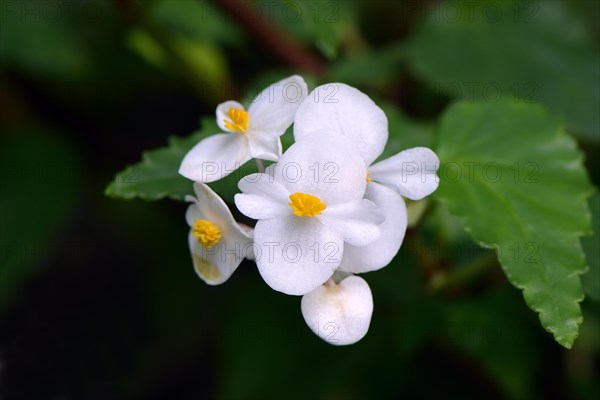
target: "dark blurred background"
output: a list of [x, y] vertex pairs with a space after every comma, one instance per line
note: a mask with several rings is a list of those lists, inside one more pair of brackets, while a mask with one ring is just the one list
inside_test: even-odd
[[[370, 331], [359, 344], [334, 348], [313, 335], [302, 319], [299, 299], [274, 292], [262, 280], [253, 263], [245, 262], [225, 285], [210, 288], [196, 277], [190, 260], [183, 204], [172, 200], [154, 201], [110, 199], [103, 192], [118, 171], [140, 160], [143, 149], [165, 146], [170, 135], [185, 136], [198, 129], [200, 117], [214, 115], [215, 104], [228, 99], [247, 99], [267, 84], [296, 72], [312, 85], [339, 80], [357, 87], [382, 103], [390, 120], [390, 147], [395, 151], [419, 144], [431, 145], [434, 123], [447, 104], [458, 99], [489, 101], [479, 91], [471, 98], [464, 81], [501, 85], [507, 95], [539, 102], [565, 119], [567, 130], [577, 138], [594, 183], [598, 186], [598, 56], [600, 17], [597, 1], [490, 2], [513, 15], [497, 23], [488, 2], [475, 2], [475, 21], [455, 21], [485, 27], [486, 37], [470, 31], [454, 48], [438, 49], [426, 26], [439, 15], [453, 23], [453, 7], [464, 10], [464, 4], [427, 1], [204, 1], [200, 0], [32, 1], [0, 0], [0, 399], [344, 399], [385, 398], [600, 399], [600, 299], [588, 298], [582, 304], [585, 321], [572, 351], [557, 344], [525, 305], [520, 291], [510, 285], [490, 253], [477, 247], [442, 206], [432, 199], [423, 218], [409, 229], [403, 248], [389, 267], [365, 276], [373, 291], [375, 309]], [[519, 58], [534, 51], [539, 65]], [[468, 279], [452, 273], [466, 264]], [[453, 277], [440, 287], [440, 277]]]

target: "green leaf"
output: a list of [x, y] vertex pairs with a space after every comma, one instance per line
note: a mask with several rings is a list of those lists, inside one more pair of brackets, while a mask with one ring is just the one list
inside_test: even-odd
[[81, 167], [76, 150], [70, 143], [54, 133], [32, 128], [22, 129], [10, 131], [0, 137], [0, 312], [4, 311], [13, 297], [28, 279], [55, 254], [55, 242], [61, 238], [60, 231], [69, 220], [76, 201]]
[[481, 99], [491, 102], [513, 99], [523, 102], [542, 102], [552, 111], [566, 120], [568, 129], [583, 139], [600, 142], [600, 119], [597, 112], [600, 107], [600, 57], [583, 24], [562, 2], [555, 1], [533, 2], [467, 2], [441, 3], [435, 7], [435, 11], [408, 44], [407, 57], [413, 71], [428, 82], [433, 92], [451, 98], [460, 98], [471, 101]]
[[336, 24], [331, 24], [322, 23], [320, 24], [316, 24], [315, 29], [315, 45], [327, 59], [332, 60], [336, 58], [340, 45], [340, 36], [336, 29]]
[[597, 302], [600, 302], [600, 194], [596, 191], [595, 195], [590, 199], [589, 203], [592, 213], [593, 226], [594, 232], [592, 236], [582, 238], [582, 244], [586, 254], [589, 270], [582, 278], [583, 285], [586, 295]]
[[127, 199], [140, 198], [146, 200], [158, 200], [166, 197], [182, 201], [186, 195], [193, 193], [191, 181], [178, 174], [179, 165], [185, 154], [204, 136], [202, 132], [197, 132], [185, 138], [171, 137], [168, 146], [143, 152], [142, 161], [136, 164], [128, 166], [125, 170], [116, 174], [115, 179], [106, 187], [105, 194], [109, 197]]
[[[209, 135], [220, 132], [213, 117], [204, 117], [201, 123], [202, 129], [185, 138], [175, 137], [170, 137], [168, 146], [144, 152], [142, 156], [142, 162], [129, 166], [123, 171], [117, 174], [113, 182], [108, 185], [105, 191], [106, 195], [115, 198], [127, 199], [140, 198], [146, 200], [158, 200], [166, 197], [176, 200], [183, 200], [187, 194], [193, 194], [193, 186], [191, 181], [178, 174], [178, 170], [181, 162], [186, 153], [202, 139]], [[256, 167], [252, 161], [245, 164], [235, 172], [216, 182], [209, 184], [217, 193], [227, 201], [231, 201], [237, 190], [237, 183], [244, 175], [256, 172]]]
[[472, 237], [483, 246], [497, 249], [499, 260], [510, 282], [523, 291], [526, 303], [539, 314], [542, 325], [565, 347], [571, 348], [582, 319], [579, 303], [584, 297], [579, 276], [586, 270], [586, 262], [579, 238], [591, 229], [590, 214], [586, 200], [591, 193], [591, 187], [582, 163], [582, 156], [571, 137], [565, 134], [558, 120], [550, 116], [538, 105], [500, 102], [495, 104], [485, 103], [457, 103], [446, 112], [439, 126], [437, 151], [442, 164], [440, 168], [440, 185], [437, 194], [446, 204], [453, 215], [460, 217]]

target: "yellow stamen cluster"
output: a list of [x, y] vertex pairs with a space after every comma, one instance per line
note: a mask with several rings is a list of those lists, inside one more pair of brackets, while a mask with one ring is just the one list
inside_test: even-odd
[[198, 238], [199, 243], [207, 249], [209, 249], [217, 243], [218, 243], [222, 236], [221, 231], [216, 225], [209, 221], [205, 220], [196, 220], [192, 228], [192, 234]]
[[245, 133], [247, 131], [249, 124], [249, 114], [245, 110], [236, 108], [230, 108], [227, 115], [231, 121], [226, 120], [225, 118], [224, 123], [225, 127], [230, 130], [241, 133]]
[[366, 180], [367, 183], [371, 182], [372, 180], [370, 177], [371, 173], [367, 171]]
[[289, 204], [293, 211], [293, 214], [299, 217], [313, 217], [317, 215], [320, 215], [322, 211], [326, 209], [326, 204], [321, 200], [317, 197], [306, 193], [297, 192], [289, 196], [291, 201]]

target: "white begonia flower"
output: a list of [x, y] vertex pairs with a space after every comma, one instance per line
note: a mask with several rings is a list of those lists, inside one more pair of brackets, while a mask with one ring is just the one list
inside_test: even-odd
[[373, 202], [364, 199], [366, 168], [364, 160], [351, 141], [333, 132], [321, 131], [304, 137], [291, 146], [283, 155], [277, 164], [269, 166], [265, 173], [252, 174], [239, 181], [239, 188], [243, 193], [234, 196], [237, 208], [248, 217], [258, 220], [254, 232], [254, 248], [258, 269], [266, 283], [275, 290], [292, 295], [302, 295], [310, 292], [329, 279], [341, 262], [345, 242], [360, 246], [367, 245], [378, 239], [383, 218], [379, 209]]
[[206, 184], [198, 182], [194, 184], [195, 197], [190, 195], [186, 196], [186, 201], [192, 202], [186, 211], [186, 220], [190, 228], [188, 241], [196, 274], [209, 285], [218, 285], [224, 283], [235, 271], [245, 256], [252, 259], [252, 229], [236, 222], [224, 201], [211, 189]]
[[[401, 196], [415, 200], [419, 200], [435, 191], [438, 185], [437, 169], [439, 168], [439, 159], [433, 151], [424, 147], [419, 147], [408, 149], [380, 162], [374, 162], [382, 153], [388, 138], [388, 124], [385, 114], [367, 95], [352, 87], [342, 83], [332, 83], [316, 87], [298, 108], [294, 123], [294, 136], [297, 141], [317, 130], [326, 129], [343, 135], [353, 141], [369, 166], [366, 179], [368, 183], [365, 197], [381, 207], [386, 221], [381, 225], [382, 235], [378, 241], [366, 247], [346, 246], [340, 269], [350, 272], [358, 273], [376, 270], [388, 265], [398, 251], [403, 240], [407, 224], [406, 206]], [[333, 95], [324, 96], [327, 92]]]
[[381, 237], [375, 242], [367, 246], [360, 247], [347, 244], [344, 249], [344, 254], [339, 268], [345, 271], [355, 273], [360, 273], [372, 271], [380, 269], [388, 265], [399, 251], [404, 238], [407, 226], [407, 212], [404, 200], [398, 192], [390, 187], [372, 182], [369, 182], [365, 194], [365, 198], [377, 204], [383, 212], [385, 220], [380, 226], [381, 232]]
[[217, 124], [225, 133], [221, 133], [210, 136], [202, 140], [187, 153], [182, 162], [179, 171], [182, 176], [197, 182], [212, 182], [227, 176], [252, 158], [277, 161], [282, 152], [280, 137], [292, 123], [297, 109], [307, 94], [307, 86], [302, 77], [295, 75], [271, 85], [262, 91], [252, 102], [247, 110], [239, 103], [235, 101], [227, 101], [218, 105], [216, 111]]
[[370, 288], [365, 280], [357, 276], [347, 276], [338, 285], [332, 281], [303, 296], [301, 302], [301, 308], [304, 319], [313, 332], [326, 342], [335, 345], [348, 345], [356, 343], [364, 337], [368, 331], [373, 311], [373, 300]]

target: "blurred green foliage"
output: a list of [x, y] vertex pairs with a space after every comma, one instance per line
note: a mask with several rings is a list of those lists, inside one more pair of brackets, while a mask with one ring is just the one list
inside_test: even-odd
[[[72, 34], [73, 25], [60, 23], [64, 18], [60, 11], [46, 9], [42, 2], [26, 1], [22, 2], [10, 1], [2, 1], [2, 50], [0, 54], [0, 64], [22, 68], [33, 74], [42, 74], [66, 80], [81, 78], [90, 68], [87, 50], [80, 36]], [[30, 10], [31, 14], [25, 14]]]
[[[503, 157], [538, 163], [543, 181], [526, 195], [543, 196], [560, 210], [540, 208], [539, 216], [524, 205], [527, 220], [545, 219], [544, 248], [553, 256], [565, 239], [577, 250], [580, 231], [588, 229], [579, 212], [569, 222], [564, 220], [581, 207], [583, 187], [564, 177], [582, 174], [581, 168], [564, 162], [584, 152], [591, 182], [598, 187], [599, 92], [598, 3], [591, 1], [488, 2], [340, 1], [261, 1], [237, 4], [247, 19], [233, 19], [220, 3], [199, 0], [99, 1], [1, 0], [0, 14], [0, 398], [236, 399], [267, 398], [539, 398], [595, 399], [600, 393], [600, 288], [598, 260], [598, 194], [591, 199], [594, 234], [581, 238], [590, 271], [581, 278], [586, 297], [581, 304], [584, 319], [572, 350], [562, 349], [540, 326], [536, 314], [527, 308], [520, 291], [510, 286], [493, 251], [481, 249], [475, 241], [496, 242], [477, 233], [478, 224], [508, 223], [502, 215], [484, 212], [499, 200], [492, 195], [482, 211], [468, 194], [483, 187], [449, 185], [424, 204], [399, 253], [388, 268], [365, 275], [374, 295], [375, 309], [369, 334], [355, 346], [337, 349], [320, 341], [303, 322], [298, 298], [278, 294], [265, 285], [252, 263], [246, 261], [226, 285], [208, 288], [195, 276], [186, 244], [185, 204], [176, 202], [115, 201], [103, 195], [107, 181], [112, 195], [156, 199], [166, 193], [155, 173], [179, 188], [170, 194], [179, 200], [192, 189], [175, 173], [180, 158], [199, 138], [215, 132], [214, 111], [217, 102], [228, 99], [248, 101], [269, 83], [293, 73], [304, 75], [310, 86], [339, 80], [363, 90], [385, 109], [391, 134], [383, 158], [413, 146], [432, 146], [447, 163], [467, 151], [473, 160], [503, 162]], [[320, 74], [294, 65], [254, 33], [264, 25], [276, 27], [286, 43], [295, 43], [323, 66]], [[514, 116], [515, 109], [539, 110], [525, 101], [531, 100], [547, 110], [539, 123], [552, 129], [526, 129], [532, 115]], [[233, 178], [212, 185], [229, 202], [236, 189]], [[446, 110], [473, 125], [469, 131], [439, 119]], [[139, 162], [144, 149], [150, 149], [129, 180], [113, 173]], [[584, 267], [580, 254], [566, 255], [572, 274]], [[460, 206], [469, 217], [469, 233], [452, 213]], [[578, 142], [560, 136], [556, 121], [562, 121]], [[572, 301], [579, 289], [574, 284], [566, 296]], [[288, 147], [293, 136], [287, 131], [282, 140]], [[512, 128], [493, 130], [492, 121]], [[557, 294], [567, 284], [557, 277]], [[495, 102], [495, 87], [501, 88], [502, 98]], [[458, 98], [469, 104], [451, 107]], [[454, 21], [456, 8], [463, 16]], [[493, 13], [500, 6], [503, 18]]]
[[69, 141], [44, 128], [28, 127], [22, 129], [7, 131], [0, 138], [0, 182], [2, 186], [0, 197], [0, 245], [2, 267], [0, 271], [0, 316], [10, 304], [11, 297], [15, 295], [30, 275], [47, 265], [48, 261], [45, 256], [59, 251], [55, 236], [72, 218], [72, 214], [80, 184], [81, 174], [80, 159], [76, 149]]
[[449, 97], [494, 102], [503, 97], [512, 96], [514, 100], [529, 103], [543, 102], [549, 109], [566, 120], [569, 130], [587, 140], [600, 142], [600, 120], [598, 114], [600, 107], [600, 93], [592, 82], [600, 82], [600, 57], [584, 25], [564, 3], [558, 1], [536, 2], [459, 2], [451, 1], [440, 5], [427, 21], [410, 40], [408, 46], [408, 60], [417, 74], [427, 80], [434, 90]]

